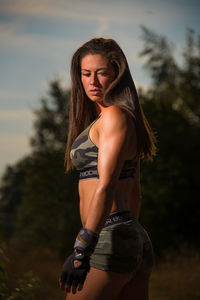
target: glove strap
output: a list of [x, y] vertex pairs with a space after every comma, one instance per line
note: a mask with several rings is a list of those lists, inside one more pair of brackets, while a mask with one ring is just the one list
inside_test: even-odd
[[76, 238], [75, 244], [74, 245], [74, 249], [82, 251], [85, 255], [89, 256], [93, 253], [99, 238], [99, 235], [96, 233], [88, 229], [83, 227], [78, 234]]

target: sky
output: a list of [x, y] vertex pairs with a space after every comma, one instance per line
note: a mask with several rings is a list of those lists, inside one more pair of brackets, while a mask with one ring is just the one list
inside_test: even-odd
[[48, 90], [49, 81], [59, 78], [63, 87], [70, 88], [69, 70], [71, 57], [77, 48], [86, 41], [94, 37], [114, 38], [122, 48], [127, 58], [136, 87], [148, 87], [151, 83], [151, 79], [144, 67], [144, 59], [138, 56], [143, 47], [141, 24], [161, 35], [165, 36], [176, 45], [175, 54], [177, 60], [181, 62], [181, 51], [184, 47], [187, 28], [192, 28], [199, 34], [200, 24], [199, 18], [200, 12], [200, 0], [194, 0], [84, 0], [0, 0], [0, 177], [3, 174], [7, 165], [12, 165], [30, 152], [29, 139], [33, 134], [34, 109], [40, 107], [40, 99], [45, 96]]

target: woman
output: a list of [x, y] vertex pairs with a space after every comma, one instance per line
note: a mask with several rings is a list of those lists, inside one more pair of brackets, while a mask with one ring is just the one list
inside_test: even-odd
[[101, 38], [94, 38], [81, 46], [72, 57], [71, 72], [72, 84], [68, 139], [66, 153], [66, 171], [70, 170], [75, 166], [80, 172], [79, 185], [80, 207], [80, 215], [83, 226], [76, 239], [73, 252], [67, 259], [63, 267], [60, 280], [60, 287], [67, 292], [66, 300], [75, 299], [87, 300], [98, 299], [138, 299], [148, 299], [148, 284], [153, 264], [153, 255], [151, 242], [146, 232], [138, 222], [141, 198], [139, 177], [140, 171], [140, 158], [151, 159], [155, 152], [154, 136], [139, 104], [137, 94], [124, 53], [114, 40]]

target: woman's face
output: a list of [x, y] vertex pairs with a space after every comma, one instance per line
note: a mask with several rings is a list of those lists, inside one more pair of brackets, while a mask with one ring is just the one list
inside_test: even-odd
[[81, 62], [81, 80], [86, 94], [89, 98], [92, 101], [101, 103], [103, 100], [103, 98], [105, 91], [113, 80], [114, 80], [115, 76], [114, 68], [113, 67], [107, 58], [99, 54], [89, 54], [84, 57], [83, 58]]

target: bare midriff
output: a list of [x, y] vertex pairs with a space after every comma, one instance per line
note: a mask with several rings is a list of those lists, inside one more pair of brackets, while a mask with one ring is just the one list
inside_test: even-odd
[[[132, 188], [134, 179], [130, 178], [126, 178], [128, 179], [118, 180], [118, 181], [113, 198], [112, 206], [110, 212], [110, 213], [118, 211], [129, 210], [129, 202], [134, 195], [133, 196]], [[80, 213], [81, 219], [83, 226], [85, 225], [90, 207], [91, 201], [93, 201], [93, 199], [96, 189], [97, 188], [99, 179], [88, 179], [84, 180], [80, 180], [79, 183], [79, 187], [80, 209]]]

